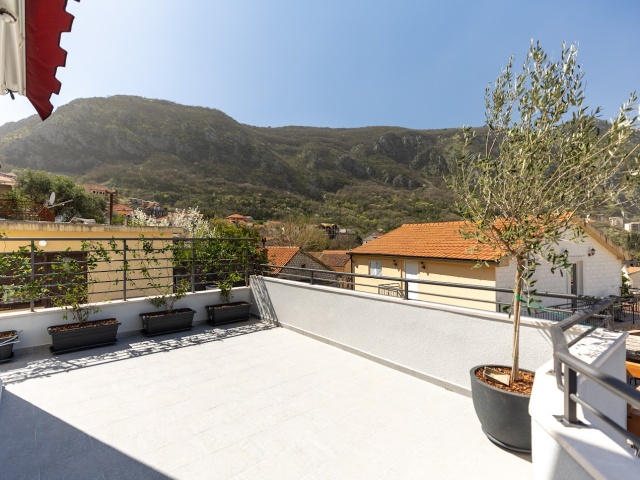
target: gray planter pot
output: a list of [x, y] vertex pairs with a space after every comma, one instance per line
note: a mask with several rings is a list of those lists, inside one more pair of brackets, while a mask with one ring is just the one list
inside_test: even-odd
[[15, 331], [1, 332], [11, 334], [11, 336], [0, 340], [0, 363], [4, 363], [9, 361], [14, 357], [13, 350], [13, 345], [19, 342], [18, 337], [18, 332], [14, 330]]
[[218, 325], [247, 320], [250, 318], [250, 312], [251, 304], [247, 302], [233, 302], [229, 303], [206, 306], [209, 319], [208, 323], [212, 325]]
[[[52, 345], [50, 349], [52, 353], [57, 354], [116, 344], [117, 331], [120, 323], [113, 319], [92, 321], [67, 325], [58, 325], [52, 326], [47, 329], [52, 338]], [[100, 322], [110, 321], [107, 325]]]
[[[530, 396], [506, 391], [495, 387], [477, 378], [475, 372], [479, 369], [483, 369], [485, 365], [472, 368], [470, 372], [472, 397], [474, 408], [482, 426], [483, 431], [491, 441], [504, 448], [518, 452], [531, 453], [531, 418], [528, 411]], [[497, 368], [493, 364], [486, 367]]]
[[196, 311], [188, 308], [183, 308], [170, 311], [162, 311], [141, 313], [140, 316], [142, 320], [143, 328], [142, 333], [148, 336], [159, 335], [169, 333], [189, 330], [192, 328], [193, 320]]

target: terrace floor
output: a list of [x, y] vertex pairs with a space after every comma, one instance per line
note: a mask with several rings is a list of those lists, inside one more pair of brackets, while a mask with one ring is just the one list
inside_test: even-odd
[[512, 454], [493, 445], [482, 433], [470, 399], [294, 332], [255, 321], [221, 328], [199, 325], [189, 332], [149, 338], [138, 336], [125, 337], [112, 347], [55, 356], [46, 353], [18, 355], [13, 362], [0, 366], [0, 376], [6, 384], [0, 403], [0, 479], [237, 479], [492, 479], [531, 478], [530, 456]]

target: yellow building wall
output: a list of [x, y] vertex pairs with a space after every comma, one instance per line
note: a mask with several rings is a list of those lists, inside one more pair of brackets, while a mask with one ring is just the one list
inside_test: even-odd
[[[142, 234], [147, 238], [171, 239], [175, 236], [183, 236], [183, 229], [172, 227], [130, 227], [42, 222], [0, 222], [0, 230], [5, 238], [0, 238], [0, 253], [10, 252], [22, 246], [30, 248], [32, 243], [27, 239], [33, 239], [35, 247], [44, 253], [53, 252], [64, 252], [69, 248], [74, 252], [81, 250], [81, 242], [96, 239], [115, 239], [117, 249], [122, 251], [124, 244], [122, 239], [127, 239], [127, 258], [129, 269], [134, 270], [141, 267], [141, 261], [134, 258], [134, 252], [141, 248], [139, 239]], [[90, 289], [89, 302], [123, 299], [124, 273], [118, 270], [123, 268], [123, 254], [112, 252], [109, 240], [95, 240], [96, 244], [101, 244], [108, 252], [112, 262], [98, 264], [97, 268], [89, 273]], [[127, 291], [127, 298], [159, 294], [145, 288], [148, 282], [136, 272], [133, 282], [129, 279], [126, 283]], [[169, 286], [173, 283], [170, 252], [166, 253], [165, 258], [160, 258], [158, 264], [153, 266], [153, 274], [163, 277], [159, 282]], [[153, 246], [156, 250], [167, 244], [162, 240], [154, 240]]]
[[[369, 274], [369, 261], [382, 261], [382, 271], [381, 276], [405, 278], [405, 262], [418, 262], [418, 280], [468, 285], [491, 287], [496, 287], [496, 268], [492, 266], [484, 266], [474, 269], [475, 262], [467, 261], [452, 261], [410, 257], [393, 257], [352, 254], [353, 272], [357, 274]], [[417, 290], [417, 300], [471, 308], [490, 311], [496, 311], [496, 292], [448, 286], [417, 284], [410, 284], [410, 290]], [[355, 290], [373, 293], [381, 293], [380, 285], [396, 283], [404, 290], [404, 282], [390, 280], [357, 278]]]

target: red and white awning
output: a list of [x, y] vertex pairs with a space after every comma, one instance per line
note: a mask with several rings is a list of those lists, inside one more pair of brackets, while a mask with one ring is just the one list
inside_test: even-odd
[[67, 0], [0, 0], [0, 94], [17, 93], [27, 97], [43, 120], [49, 117], [53, 109], [50, 99], [51, 95], [60, 93], [61, 83], [55, 78], [57, 67], [65, 65], [67, 52], [59, 46], [61, 33], [70, 31], [74, 17], [66, 11]]

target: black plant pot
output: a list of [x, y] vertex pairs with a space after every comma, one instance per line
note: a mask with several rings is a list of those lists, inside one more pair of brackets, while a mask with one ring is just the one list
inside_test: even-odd
[[142, 320], [143, 327], [142, 334], [149, 336], [158, 335], [175, 332], [189, 330], [192, 328], [193, 320], [196, 311], [188, 308], [182, 308], [169, 311], [148, 312], [139, 314]]
[[48, 327], [48, 332], [52, 338], [51, 352], [55, 354], [64, 353], [102, 346], [112, 345], [116, 343], [117, 332], [120, 322], [114, 319], [106, 319], [108, 320], [90, 321], [67, 325], [57, 325]]
[[209, 319], [208, 323], [212, 325], [217, 325], [248, 320], [250, 317], [250, 312], [251, 304], [247, 302], [234, 302], [230, 303], [206, 306]]
[[4, 343], [0, 347], [0, 363], [4, 363], [10, 361], [13, 357], [13, 345], [18, 342], [18, 332], [16, 331], [1, 332], [6, 333], [12, 336], [0, 339], [0, 343]]
[[[474, 408], [482, 426], [483, 431], [491, 441], [504, 448], [518, 452], [531, 453], [531, 418], [528, 411], [530, 396], [506, 391], [495, 387], [476, 377], [476, 370], [485, 369], [485, 365], [472, 367], [470, 372], [472, 397]], [[498, 366], [486, 365], [492, 369]]]

